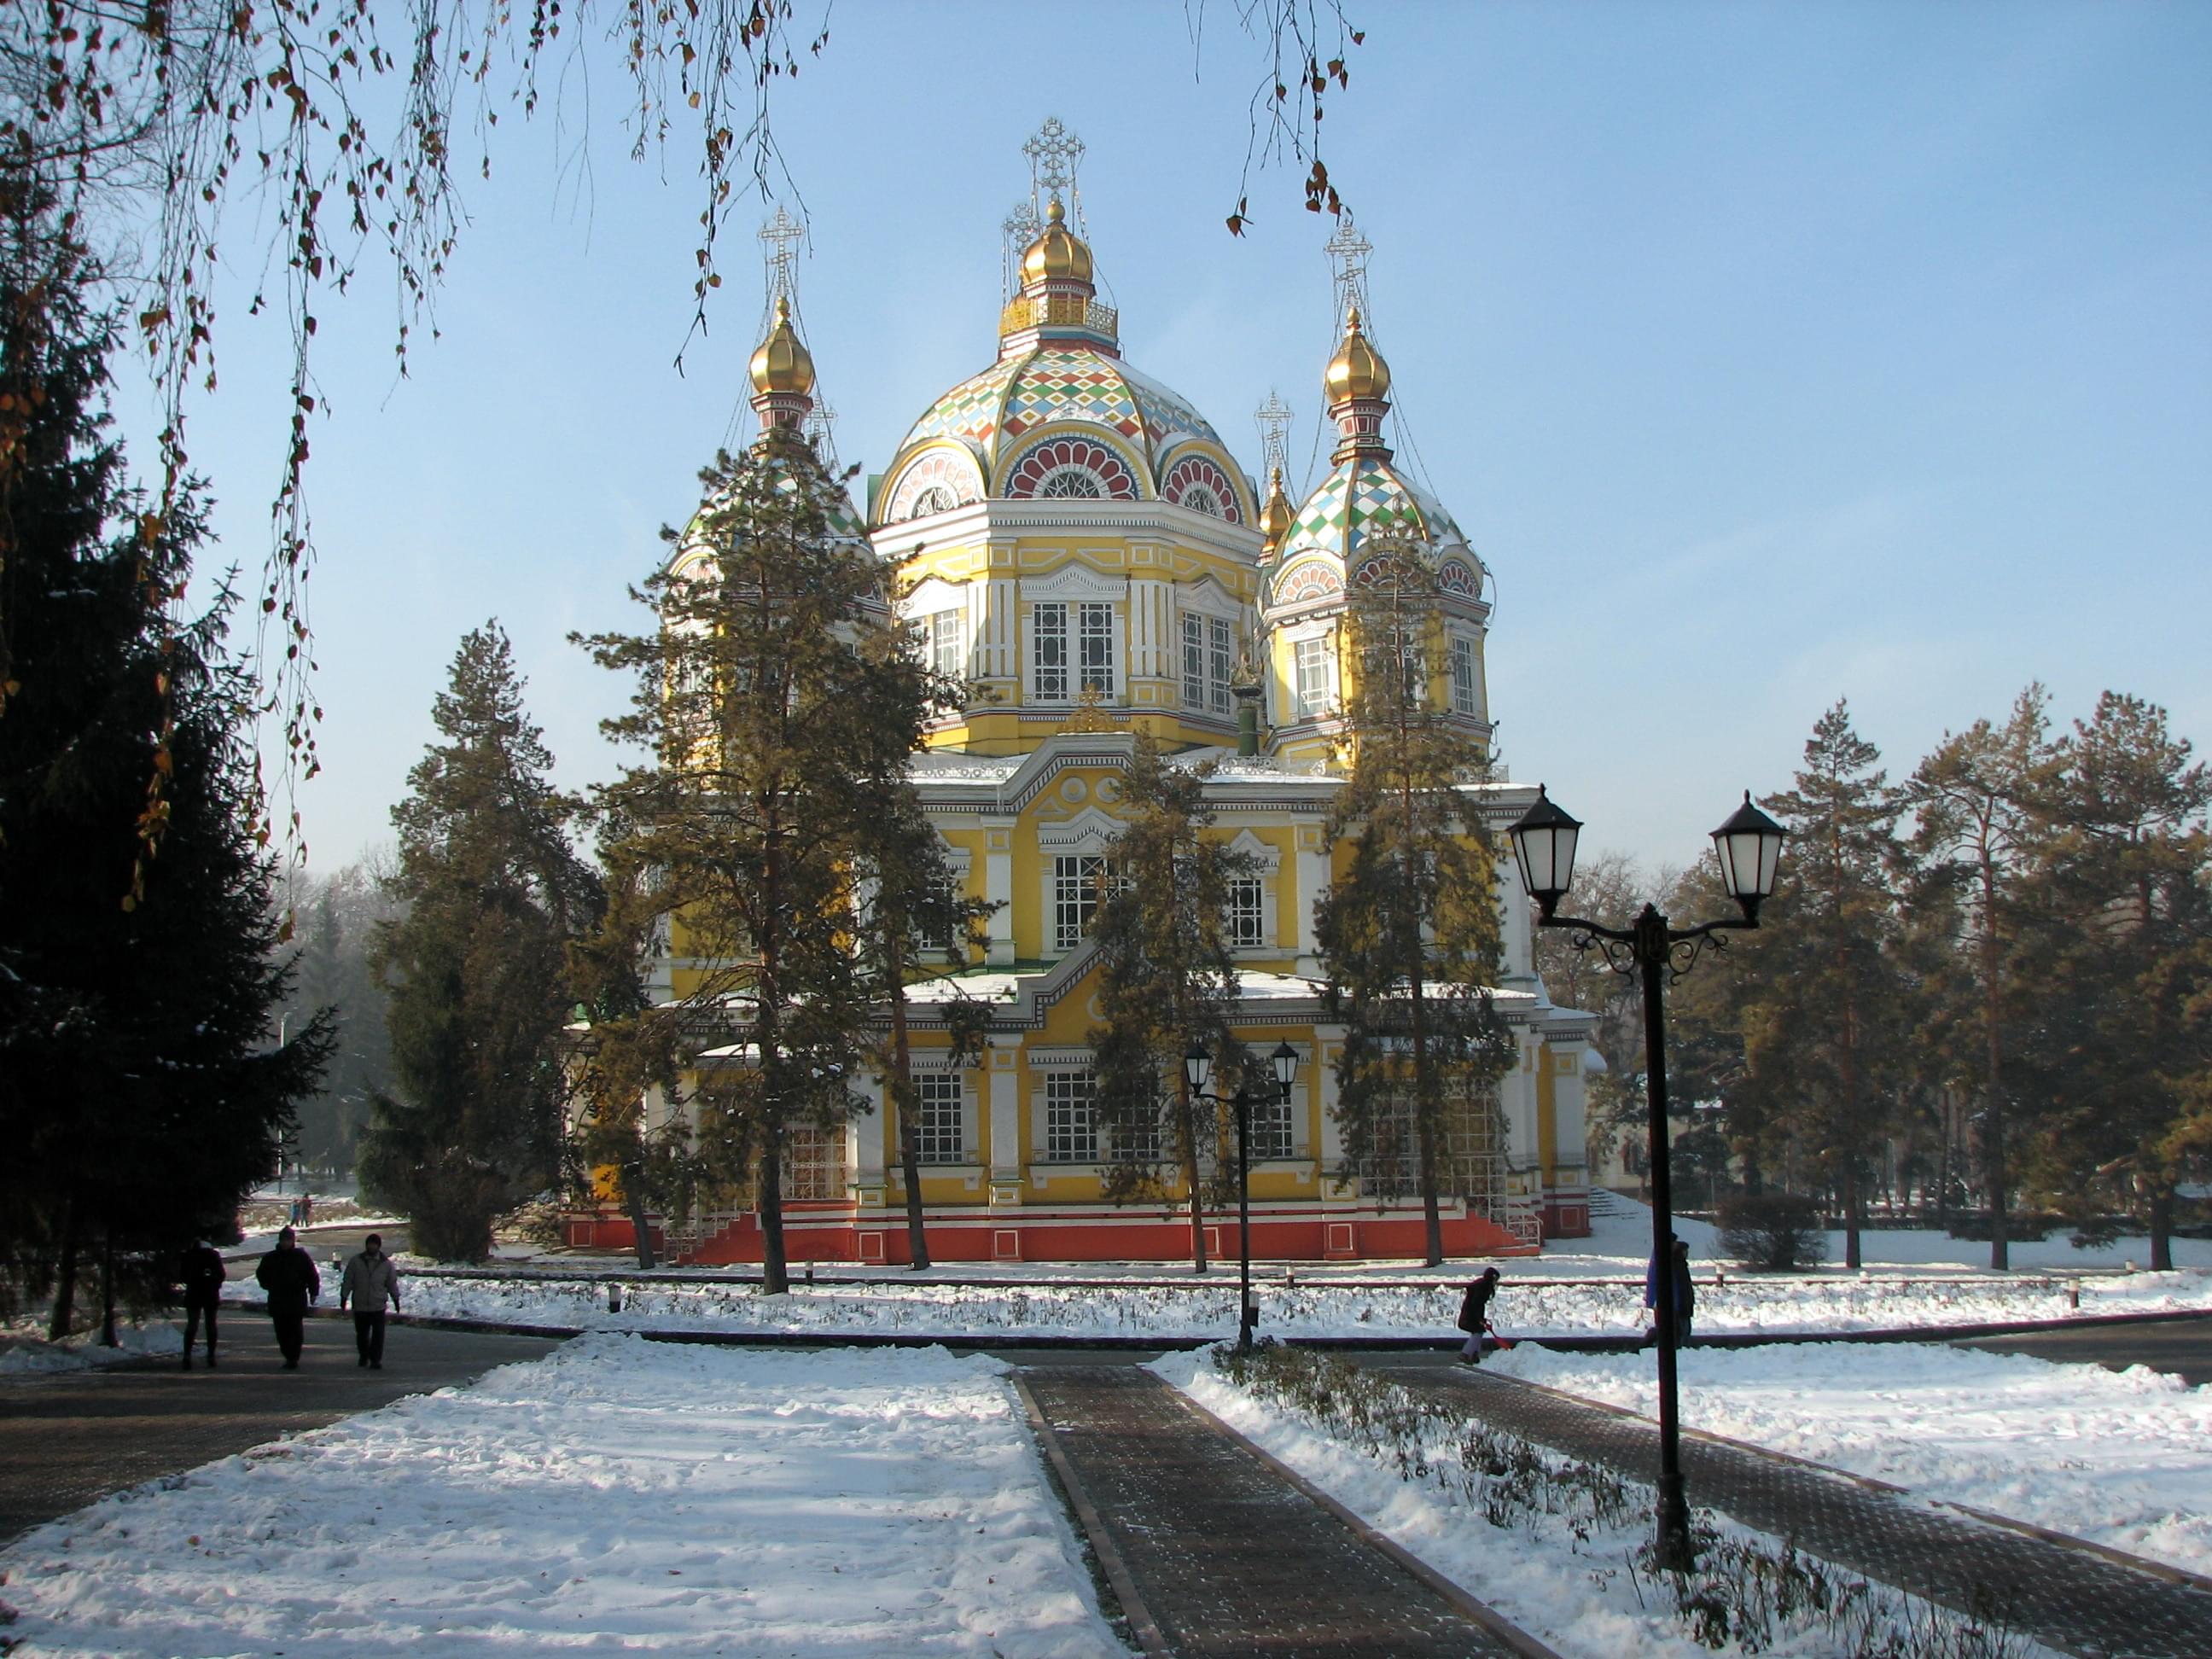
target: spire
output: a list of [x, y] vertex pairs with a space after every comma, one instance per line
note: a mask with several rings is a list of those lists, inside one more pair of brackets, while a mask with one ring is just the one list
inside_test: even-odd
[[1271, 468], [1268, 492], [1261, 514], [1261, 525], [1264, 538], [1262, 561], [1270, 560], [1276, 555], [1295, 521], [1294, 511], [1285, 492], [1281, 467], [1278, 465]]
[[1260, 519], [1264, 538], [1262, 561], [1273, 558], [1293, 524], [1295, 514], [1285, 491], [1283, 480], [1286, 458], [1286, 437], [1294, 418], [1293, 411], [1272, 387], [1267, 399], [1254, 413], [1262, 437], [1263, 463], [1269, 470], [1269, 484]]
[[1381, 440], [1381, 420], [1389, 407], [1387, 398], [1391, 380], [1389, 368], [1364, 335], [1359, 308], [1355, 304], [1348, 313], [1343, 343], [1324, 372], [1324, 388], [1331, 416], [1337, 423], [1340, 436], [1331, 462], [1339, 464], [1356, 454], [1372, 454], [1387, 459], [1391, 453]]
[[[1025, 229], [1031, 236], [1012, 275], [1018, 290], [1001, 310], [1001, 357], [1024, 355], [1048, 341], [1060, 348], [1088, 348], [1118, 356], [1117, 319], [1112, 308], [1097, 303], [1092, 252], [1081, 233], [1082, 213], [1075, 173], [1085, 146], [1055, 118], [1049, 118], [1024, 147], [1031, 171], [1031, 198], [1025, 212], [1018, 208], [1002, 228], [1009, 237]], [[1069, 204], [1073, 204], [1074, 223], [1070, 223]]]

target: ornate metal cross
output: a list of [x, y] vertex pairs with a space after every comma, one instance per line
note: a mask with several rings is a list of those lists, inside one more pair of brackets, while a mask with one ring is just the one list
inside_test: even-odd
[[1323, 249], [1333, 264], [1337, 328], [1341, 330], [1351, 308], [1356, 305], [1371, 328], [1371, 313], [1366, 283], [1366, 264], [1374, 246], [1356, 228], [1349, 209], [1340, 212], [1336, 228]]
[[1294, 412], [1272, 387], [1267, 399], [1255, 412], [1255, 418], [1263, 439], [1263, 466], [1268, 469], [1286, 471], [1286, 436], [1294, 422]]

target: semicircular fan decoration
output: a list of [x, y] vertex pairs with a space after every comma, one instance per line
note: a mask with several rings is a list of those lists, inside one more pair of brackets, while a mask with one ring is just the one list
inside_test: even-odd
[[1136, 480], [1127, 465], [1110, 449], [1086, 439], [1066, 437], [1048, 439], [1035, 446], [1022, 456], [1009, 474], [1006, 493], [1010, 499], [1098, 499], [1131, 501], [1139, 499]]

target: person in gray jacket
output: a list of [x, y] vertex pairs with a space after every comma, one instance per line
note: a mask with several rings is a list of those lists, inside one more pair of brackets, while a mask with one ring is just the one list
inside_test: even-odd
[[399, 1277], [393, 1263], [382, 1251], [380, 1235], [370, 1234], [365, 1238], [363, 1249], [344, 1265], [339, 1295], [340, 1310], [352, 1309], [360, 1366], [380, 1370], [388, 1311], [399, 1310]]

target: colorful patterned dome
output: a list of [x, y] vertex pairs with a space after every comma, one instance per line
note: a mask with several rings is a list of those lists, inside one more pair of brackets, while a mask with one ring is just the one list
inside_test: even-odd
[[1278, 611], [1342, 596], [1347, 576], [1355, 580], [1376, 543], [1407, 540], [1424, 550], [1437, 572], [1439, 586], [1471, 602], [1481, 599], [1482, 568], [1460, 527], [1441, 504], [1401, 474], [1385, 453], [1352, 455], [1336, 466], [1300, 507], [1278, 554], [1261, 599], [1263, 611]]
[[1250, 522], [1254, 511], [1249, 483], [1237, 477], [1217, 430], [1181, 396], [1103, 350], [1046, 341], [1028, 351], [1011, 354], [949, 391], [908, 431], [890, 471], [878, 520], [888, 524], [982, 498], [1066, 495], [1110, 499], [1170, 501], [1239, 525]]

